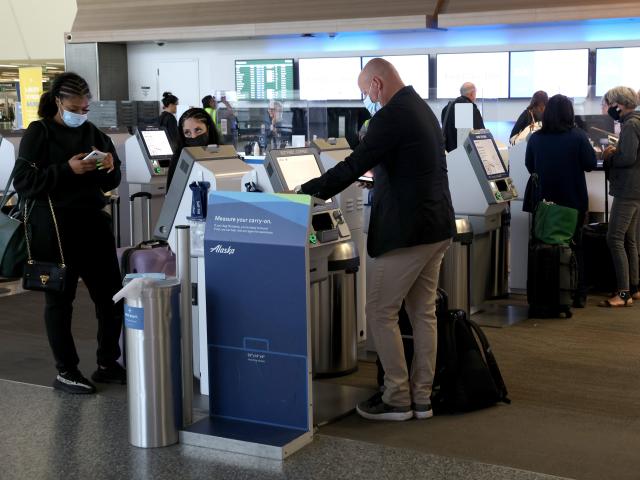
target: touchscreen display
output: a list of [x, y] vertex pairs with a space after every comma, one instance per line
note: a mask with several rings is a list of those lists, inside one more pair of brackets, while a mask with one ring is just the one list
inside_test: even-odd
[[473, 141], [486, 173], [488, 177], [507, 173], [501, 159], [498, 151], [492, 139], [488, 138], [486, 139], [474, 139]]
[[312, 154], [277, 157], [277, 161], [283, 176], [284, 186], [287, 190], [291, 191], [297, 186], [301, 185], [314, 178], [321, 176], [321, 172], [317, 162], [316, 157]]
[[150, 158], [172, 156], [173, 152], [165, 131], [163, 130], [141, 130], [141, 134], [144, 142], [147, 148]]

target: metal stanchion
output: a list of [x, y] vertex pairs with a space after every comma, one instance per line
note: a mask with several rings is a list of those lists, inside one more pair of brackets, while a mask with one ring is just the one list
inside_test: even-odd
[[177, 239], [176, 248], [177, 276], [181, 283], [180, 306], [181, 327], [182, 385], [183, 407], [183, 426], [191, 425], [192, 421], [193, 386], [192, 327], [192, 299], [191, 276], [190, 227], [184, 225], [176, 226]]

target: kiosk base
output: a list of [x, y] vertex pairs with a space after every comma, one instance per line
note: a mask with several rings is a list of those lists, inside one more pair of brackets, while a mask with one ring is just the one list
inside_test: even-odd
[[320, 427], [338, 420], [350, 414], [354, 411], [357, 404], [370, 398], [377, 391], [372, 388], [363, 388], [336, 384], [323, 381], [314, 381], [313, 385], [314, 393], [314, 417], [313, 422], [314, 426]]
[[313, 441], [313, 433], [288, 428], [214, 417], [207, 417], [180, 431], [180, 443], [189, 445], [277, 460], [283, 460]]

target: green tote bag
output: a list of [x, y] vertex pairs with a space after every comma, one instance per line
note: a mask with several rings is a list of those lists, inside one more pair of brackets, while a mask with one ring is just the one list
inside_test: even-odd
[[572, 208], [559, 205], [552, 202], [543, 201], [539, 202], [534, 215], [534, 235], [537, 240], [543, 243], [553, 245], [568, 245], [573, 237], [577, 224], [578, 214], [578, 210]]

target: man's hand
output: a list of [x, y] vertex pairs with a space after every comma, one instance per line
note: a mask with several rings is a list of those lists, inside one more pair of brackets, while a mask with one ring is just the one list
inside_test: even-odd
[[617, 151], [617, 147], [610, 145], [603, 151], [602, 157], [605, 162], [609, 162], [611, 158]]

